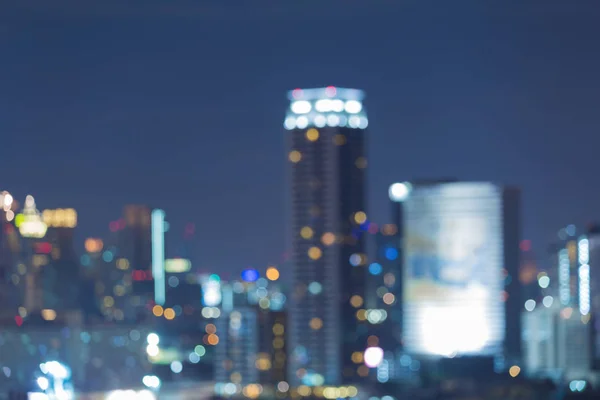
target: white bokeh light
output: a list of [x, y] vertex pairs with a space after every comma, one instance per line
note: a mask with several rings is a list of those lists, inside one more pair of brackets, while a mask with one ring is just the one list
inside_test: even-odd
[[308, 125], [308, 118], [304, 116], [297, 117], [296, 124], [299, 129], [303, 129], [307, 127]]
[[338, 99], [335, 99], [331, 101], [331, 110], [335, 112], [342, 112], [344, 109], [344, 103], [343, 101]]
[[374, 368], [378, 366], [382, 362], [384, 355], [384, 350], [379, 347], [370, 347], [365, 350], [364, 355], [364, 362], [366, 366], [370, 368]]
[[178, 374], [182, 372], [183, 366], [181, 362], [179, 361], [174, 361], [170, 364], [170, 368], [173, 373]]
[[340, 120], [338, 116], [332, 114], [327, 117], [327, 125], [331, 127], [335, 127], [339, 125]]
[[319, 114], [315, 116], [313, 121], [316, 127], [321, 128], [325, 126], [327, 121], [326, 117], [324, 115], [320, 114]]
[[150, 345], [155, 345], [155, 346], [159, 344], [160, 340], [159, 336], [155, 333], [149, 333], [147, 337], [147, 343]]
[[315, 109], [320, 112], [328, 112], [332, 110], [333, 108], [332, 100], [326, 99], [320, 99], [322, 100], [318, 100], [315, 104]]
[[347, 100], [345, 104], [345, 111], [351, 114], [355, 114], [360, 112], [362, 109], [362, 105], [359, 101], [353, 100]]
[[536, 304], [535, 300], [531, 299], [528, 299], [525, 303], [525, 305], [524, 306], [527, 311], [532, 311], [535, 309], [536, 305]]
[[401, 202], [406, 200], [410, 194], [411, 189], [411, 185], [407, 182], [401, 183], [395, 183], [390, 186], [388, 193], [391, 200], [397, 202]]
[[310, 102], [302, 100], [298, 100], [300, 101], [295, 101], [291, 103], [291, 111], [297, 114], [305, 114], [310, 112], [312, 108]]
[[291, 130], [295, 128], [296, 126], [296, 118], [292, 117], [287, 117], [284, 122], [284, 126], [287, 130]]

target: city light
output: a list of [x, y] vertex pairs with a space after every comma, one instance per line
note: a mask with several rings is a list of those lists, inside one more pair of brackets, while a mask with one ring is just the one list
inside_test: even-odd
[[25, 202], [25, 206], [22, 213], [18, 218], [19, 222], [18, 227], [19, 231], [23, 237], [30, 238], [43, 238], [47, 231], [48, 225], [43, 222], [39, 212], [37, 211], [34, 196], [28, 195]]
[[165, 271], [164, 242], [165, 211], [158, 209], [153, 210], [151, 215], [152, 241], [152, 276], [154, 280], [154, 302], [159, 305], [164, 305], [166, 298]]
[[379, 347], [370, 347], [365, 350], [363, 357], [365, 365], [370, 368], [375, 368], [382, 362], [384, 355], [384, 350]]
[[406, 200], [410, 194], [411, 189], [411, 185], [407, 181], [402, 183], [395, 183], [390, 186], [389, 191], [389, 196], [392, 201], [397, 202], [401, 202]]
[[147, 343], [150, 345], [158, 345], [160, 342], [160, 337], [155, 333], [149, 333], [147, 337]]
[[42, 319], [49, 321], [55, 320], [57, 315], [55, 310], [49, 309], [45, 309], [41, 310]]
[[531, 299], [529, 299], [525, 302], [524, 306], [527, 311], [532, 311], [535, 309], [536, 305], [536, 304], [535, 300]]
[[260, 275], [258, 271], [257, 270], [252, 268], [248, 268], [248, 269], [243, 270], [241, 274], [242, 279], [247, 282], [254, 282], [258, 280]]
[[567, 249], [561, 249], [559, 253], [559, 268], [558, 272], [559, 290], [559, 295], [560, 301], [562, 305], [569, 305], [571, 299], [570, 276], [570, 265], [569, 254]]
[[514, 365], [515, 366], [511, 366], [509, 370], [509, 375], [514, 378], [515, 378], [520, 374], [521, 370], [522, 369], [518, 366]]
[[267, 267], [266, 275], [267, 279], [272, 280], [270, 281], [275, 281], [279, 279], [280, 274], [277, 268], [273, 267], [269, 267], [268, 269]]
[[544, 275], [544, 276], [539, 277], [538, 282], [539, 286], [544, 289], [548, 287], [550, 283], [550, 279], [549, 277]]
[[42, 391], [44, 391], [48, 389], [50, 384], [49, 380], [45, 377], [41, 376], [43, 377], [38, 377], [36, 381], [39, 387]]
[[44, 223], [49, 227], [56, 228], [73, 228], [77, 226], [77, 212], [71, 208], [66, 209], [47, 209], [43, 211], [42, 215]]
[[93, 238], [89, 238], [85, 240], [84, 246], [86, 251], [90, 253], [97, 253], [103, 250], [103, 241], [100, 239]]
[[187, 259], [179, 258], [173, 259], [165, 259], [165, 271], [168, 273], [183, 273], [187, 272], [191, 270], [191, 261]]
[[581, 315], [585, 316], [590, 313], [591, 300], [590, 289], [590, 276], [589, 255], [589, 241], [586, 237], [582, 237], [578, 243], [578, 248], [579, 258], [578, 256], [579, 266], [578, 272], [579, 280], [579, 308]]
[[142, 382], [145, 386], [151, 389], [156, 389], [160, 388], [161, 384], [160, 380], [157, 376], [153, 375], [147, 375], [143, 377]]

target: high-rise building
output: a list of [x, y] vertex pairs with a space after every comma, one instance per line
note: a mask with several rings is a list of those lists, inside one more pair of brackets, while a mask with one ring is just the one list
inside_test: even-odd
[[[390, 357], [395, 358], [401, 348], [402, 336], [402, 253], [401, 236], [397, 224], [383, 224], [372, 236], [375, 240], [375, 259], [368, 267], [367, 291], [364, 304], [362, 306], [358, 298], [353, 298], [353, 304], [357, 309], [366, 308], [365, 316], [370, 326], [370, 344], [380, 346]], [[381, 372], [386, 366], [387, 360], [380, 369], [378, 376], [380, 381], [387, 379], [386, 374]], [[375, 227], [368, 229], [375, 232]]]
[[231, 396], [241, 393], [241, 387], [257, 384], [259, 380], [259, 371], [256, 367], [256, 358], [258, 351], [258, 333], [257, 312], [256, 308], [247, 308], [241, 307], [216, 319], [216, 331], [219, 335], [219, 344], [216, 348], [215, 363], [217, 367], [215, 372], [216, 390], [217, 394], [223, 394]]
[[367, 222], [365, 198], [366, 164], [365, 134], [368, 123], [362, 103], [364, 95], [360, 90], [328, 87], [316, 89], [296, 89], [289, 93], [290, 104], [284, 125], [288, 131], [290, 174], [290, 236], [292, 280], [289, 332], [290, 347], [289, 374], [292, 386], [309, 385], [324, 381], [326, 385], [336, 384], [343, 380], [353, 380], [357, 375], [357, 365], [352, 362], [352, 353], [365, 351], [367, 331], [366, 322], [357, 320], [357, 311], [349, 300], [354, 296], [364, 297], [366, 270], [364, 227]]
[[579, 300], [578, 273], [578, 253], [579, 251], [578, 240], [576, 236], [576, 226], [570, 225], [559, 231], [558, 235], [560, 240], [557, 244], [555, 248], [551, 249], [554, 262], [556, 266], [556, 275], [558, 286], [558, 293], [559, 301], [562, 306], [576, 306]]
[[45, 309], [73, 310], [79, 307], [79, 288], [80, 274], [79, 261], [76, 255], [73, 241], [74, 229], [77, 225], [77, 212], [73, 209], [45, 209], [42, 214], [44, 222], [48, 228], [44, 241], [37, 244], [36, 248], [38, 253], [45, 251], [49, 261], [42, 271], [43, 304]]
[[529, 309], [523, 310], [523, 331], [524, 365], [528, 374], [535, 376], [553, 378], [558, 380], [589, 379], [592, 375], [593, 358], [594, 358], [591, 332], [593, 328], [588, 319], [583, 318], [574, 307], [563, 307], [559, 302], [545, 301], [541, 304], [528, 304]]
[[518, 278], [519, 266], [519, 193], [518, 189], [501, 187], [490, 183], [443, 182], [397, 183], [390, 187], [390, 198], [397, 203], [398, 225], [403, 237], [403, 343], [407, 352], [418, 355], [447, 357], [457, 355], [506, 357], [508, 362], [520, 358], [520, 312], [523, 306]]

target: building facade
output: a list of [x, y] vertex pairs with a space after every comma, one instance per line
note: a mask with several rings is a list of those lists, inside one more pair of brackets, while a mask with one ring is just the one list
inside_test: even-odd
[[396, 214], [403, 238], [403, 294], [403, 343], [408, 354], [439, 357], [470, 356], [495, 356], [501, 361], [506, 357], [512, 360], [520, 359], [520, 313], [522, 305], [519, 281], [519, 192], [515, 189], [502, 187], [488, 183], [444, 182], [398, 183], [390, 187], [390, 198], [398, 204], [399, 210]]
[[290, 347], [289, 374], [292, 385], [337, 384], [343, 380], [353, 380], [357, 375], [357, 367], [352, 361], [352, 353], [364, 351], [367, 331], [364, 321], [359, 321], [350, 300], [354, 296], [364, 297], [366, 270], [364, 227], [368, 222], [365, 212], [365, 182], [366, 178], [365, 137], [368, 122], [362, 106], [363, 93], [359, 90], [329, 87], [318, 89], [297, 89], [289, 93], [290, 104], [284, 124], [288, 131], [290, 175], [290, 246], [292, 250], [292, 284], [290, 309], [289, 334]]

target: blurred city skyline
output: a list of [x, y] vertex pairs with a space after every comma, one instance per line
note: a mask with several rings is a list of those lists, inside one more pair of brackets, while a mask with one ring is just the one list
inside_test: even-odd
[[112, 3], [92, 8], [65, 1], [33, 12], [40, 2], [25, 2], [9, 8], [0, 19], [1, 78], [0, 111], [2, 189], [10, 191], [22, 204], [27, 194], [35, 195], [39, 208], [73, 207], [78, 211], [78, 253], [86, 237], [101, 237], [109, 232], [107, 223], [120, 217], [125, 204], [143, 204], [164, 209], [175, 235], [192, 221], [196, 225], [194, 256], [199, 268], [236, 273], [249, 264], [258, 268], [280, 262], [285, 246], [285, 199], [286, 137], [282, 122], [289, 88], [333, 85], [366, 90], [365, 106], [369, 114], [368, 173], [369, 219], [377, 223], [388, 223], [387, 188], [393, 181], [445, 177], [519, 185], [523, 192], [523, 238], [530, 239], [539, 256], [556, 236], [556, 228], [572, 223], [583, 227], [595, 213], [600, 191], [595, 185], [594, 151], [599, 143], [595, 135], [600, 117], [595, 112], [600, 86], [600, 56], [594, 50], [600, 27], [594, 26], [600, 12], [593, 2], [580, 2], [571, 10], [562, 2], [455, 2], [451, 4], [333, 1], [296, 4], [268, 1], [231, 13], [224, 5], [163, 7], [156, 5], [141, 12]]

